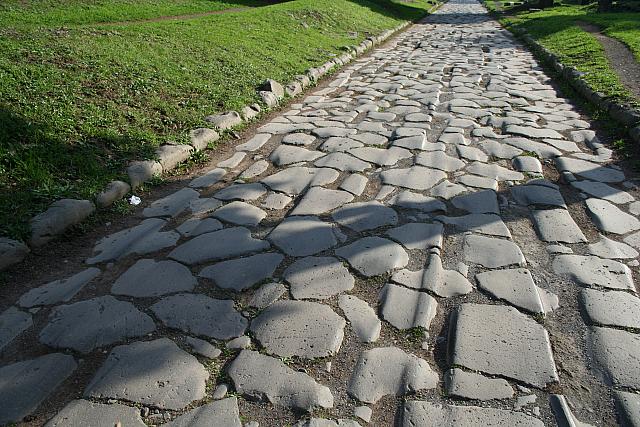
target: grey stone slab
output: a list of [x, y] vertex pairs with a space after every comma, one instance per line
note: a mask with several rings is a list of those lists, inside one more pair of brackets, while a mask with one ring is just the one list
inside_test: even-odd
[[50, 420], [45, 425], [45, 427], [59, 427], [74, 426], [97, 427], [112, 427], [117, 424], [136, 427], [145, 427], [146, 425], [141, 418], [139, 409], [115, 403], [113, 404], [105, 404], [87, 401], [82, 399], [72, 401], [68, 404]]
[[480, 162], [474, 162], [466, 167], [466, 171], [471, 173], [500, 181], [510, 180], [511, 181], [516, 181], [523, 180], [524, 176], [522, 173], [508, 169], [496, 164], [488, 164]]
[[55, 348], [70, 348], [83, 353], [88, 353], [96, 349], [130, 338], [142, 336], [155, 330], [155, 325], [151, 317], [141, 312], [131, 303], [118, 300], [111, 296], [102, 296], [68, 305], [62, 305], [53, 309], [49, 317], [49, 322], [42, 330], [39, 335], [39, 339], [42, 343]]
[[33, 217], [29, 221], [29, 226], [31, 233], [29, 240], [29, 245], [33, 247], [40, 247], [61, 234], [71, 226], [81, 222], [95, 211], [96, 208], [92, 202], [88, 200], [65, 199], [61, 199], [53, 202], [46, 211], [40, 213]]
[[29, 247], [23, 243], [19, 241], [3, 237], [0, 237], [0, 271], [10, 266], [18, 263], [22, 261], [30, 251]]
[[479, 374], [462, 370], [458, 368], [454, 368], [447, 371], [444, 376], [445, 389], [448, 395], [466, 399], [483, 400], [506, 399], [514, 397], [514, 390], [505, 379], [497, 378], [488, 378]]
[[112, 286], [111, 291], [113, 294], [124, 295], [141, 298], [158, 296], [178, 292], [191, 291], [197, 285], [197, 281], [188, 268], [178, 262], [167, 260], [157, 262], [151, 259], [143, 259], [138, 261], [117, 279]]
[[563, 209], [549, 209], [547, 210], [533, 210], [531, 213], [532, 217], [532, 221], [541, 240], [547, 242], [578, 243], [587, 242], [587, 239], [573, 219], [568, 211]]
[[618, 170], [595, 163], [590, 162], [583, 160], [566, 157], [560, 157], [555, 160], [555, 164], [558, 170], [571, 172], [573, 174], [594, 181], [605, 183], [614, 183], [624, 181], [625, 177], [623, 172]]
[[290, 133], [292, 134], [285, 135], [282, 141], [283, 144], [287, 144], [297, 146], [306, 146], [311, 144], [317, 139], [312, 135], [301, 133]]
[[381, 308], [381, 314], [383, 318], [396, 328], [402, 330], [418, 327], [424, 328], [428, 330], [431, 322], [436, 315], [437, 303], [435, 299], [426, 293], [391, 284], [386, 284], [382, 290], [379, 297]]
[[144, 209], [142, 213], [144, 217], [175, 217], [188, 208], [190, 202], [200, 197], [198, 192], [190, 188], [184, 188], [177, 191], [172, 194], [154, 202], [146, 208]]
[[338, 300], [338, 304], [340, 308], [344, 313], [350, 323], [352, 328], [360, 341], [369, 343], [377, 341], [379, 337], [381, 329], [381, 322], [377, 316], [375, 311], [371, 308], [367, 302], [351, 295], [341, 295]]
[[356, 241], [349, 245], [336, 249], [336, 255], [347, 260], [351, 266], [363, 275], [368, 277], [375, 276], [387, 273], [396, 269], [405, 267], [409, 260], [408, 254], [400, 245], [387, 239], [376, 237], [366, 237]]
[[390, 199], [389, 203], [395, 206], [407, 209], [413, 209], [428, 213], [428, 212], [441, 211], [447, 212], [447, 206], [442, 202], [432, 197], [431, 197], [405, 190], [399, 193]]
[[616, 206], [605, 200], [599, 199], [591, 198], [586, 200], [586, 204], [589, 215], [597, 227], [603, 231], [616, 234], [625, 234], [640, 229], [640, 220], [637, 218], [621, 210]]
[[346, 137], [355, 134], [357, 131], [354, 129], [350, 129], [338, 127], [323, 127], [319, 128], [312, 129], [311, 133], [316, 136], [320, 138], [339, 137]]
[[640, 389], [640, 367], [637, 362], [637, 358], [640, 353], [640, 335], [622, 330], [598, 327], [593, 327], [589, 337], [590, 344], [597, 363], [602, 370], [607, 382], [615, 387], [626, 387], [634, 389]]
[[398, 215], [393, 209], [388, 207], [377, 201], [370, 201], [368, 202], [359, 202], [346, 204], [333, 212], [332, 217], [335, 221], [341, 225], [360, 232], [386, 226], [398, 224]]
[[264, 160], [259, 160], [255, 162], [250, 166], [242, 172], [242, 174], [238, 177], [241, 179], [251, 179], [260, 175], [264, 173], [269, 167], [269, 161], [262, 159]]
[[18, 301], [19, 306], [29, 308], [41, 305], [50, 305], [62, 302], [66, 302], [73, 298], [85, 285], [91, 281], [101, 273], [100, 269], [93, 267], [86, 269], [67, 278], [53, 281], [39, 287], [31, 290], [22, 295]]
[[468, 145], [469, 141], [465, 138], [464, 134], [452, 132], [452, 133], [445, 132], [439, 137], [438, 141], [446, 144], [461, 145]]
[[290, 284], [292, 296], [296, 299], [326, 299], [338, 294], [352, 289], [355, 283], [355, 280], [348, 270], [338, 259], [331, 257], [308, 257], [295, 261], [283, 274], [284, 279]]
[[321, 151], [328, 152], [345, 152], [351, 149], [355, 148], [364, 147], [363, 143], [350, 138], [333, 137], [326, 140], [319, 148]]
[[622, 425], [633, 427], [640, 425], [640, 395], [635, 393], [620, 391], [614, 391], [614, 397], [618, 414]]
[[509, 426], [526, 427], [544, 427], [544, 423], [540, 420], [524, 413], [509, 410], [470, 406], [442, 405], [424, 401], [413, 400], [405, 403], [402, 414], [402, 427], [408, 427], [432, 425], [437, 426], [488, 426], [505, 427]]
[[552, 267], [555, 273], [569, 275], [574, 281], [587, 286], [599, 286], [614, 289], [631, 290], [635, 292], [631, 271], [626, 265], [613, 260], [603, 259], [593, 256], [569, 255], [560, 255], [553, 259]]
[[237, 400], [234, 396], [226, 399], [220, 400], [200, 406], [191, 410], [180, 416], [171, 422], [164, 424], [167, 427], [208, 427], [216, 425], [227, 427], [242, 427]]
[[372, 167], [372, 165], [349, 154], [342, 152], [333, 152], [318, 160], [314, 164], [314, 166], [331, 168], [347, 172], [362, 172]]
[[474, 161], [487, 162], [489, 157], [482, 151], [479, 148], [461, 145], [457, 145], [456, 148], [458, 155], [462, 158], [466, 159], [470, 161]]
[[558, 207], [566, 209], [566, 204], [560, 192], [556, 189], [541, 185], [517, 185], [510, 188], [513, 199], [519, 204], [525, 206], [549, 206]]
[[10, 307], [1, 314], [0, 315], [0, 351], [24, 331], [33, 325], [32, 317], [31, 314], [24, 312], [14, 307]]
[[164, 298], [150, 307], [158, 319], [167, 326], [184, 332], [216, 339], [228, 339], [237, 337], [243, 334], [248, 324], [246, 319], [234, 309], [234, 302], [230, 300], [219, 300], [200, 294], [178, 294]]
[[143, 221], [138, 225], [112, 234], [101, 239], [95, 246], [93, 250], [94, 256], [85, 260], [89, 264], [95, 264], [103, 262], [115, 260], [131, 254], [137, 254], [142, 255], [160, 250], [175, 245], [180, 236], [177, 232], [169, 231], [163, 232], [159, 231], [168, 223], [166, 221], [158, 218], [150, 218]]
[[538, 159], [534, 157], [530, 156], [518, 156], [513, 159], [512, 164], [515, 169], [521, 172], [526, 172], [536, 174], [543, 174], [542, 165]]
[[285, 208], [293, 199], [285, 194], [279, 193], [270, 193], [264, 200], [261, 204], [261, 207], [271, 210], [281, 210]]
[[519, 247], [512, 241], [476, 235], [466, 235], [464, 239], [464, 257], [466, 261], [481, 265], [488, 268], [494, 268], [503, 267], [511, 265], [525, 265], [526, 261]]
[[229, 367], [228, 374], [234, 384], [236, 391], [254, 400], [268, 401], [274, 405], [306, 411], [310, 411], [317, 407], [324, 408], [333, 408], [334, 400], [329, 388], [318, 383], [312, 378], [306, 374], [292, 369], [283, 364], [280, 360], [249, 350], [242, 350]]
[[268, 239], [277, 247], [287, 254], [293, 256], [304, 256], [313, 255], [333, 247], [338, 243], [335, 226], [329, 223], [325, 222], [314, 216], [295, 216], [286, 218], [269, 234]]
[[313, 187], [308, 190], [295, 208], [291, 211], [290, 215], [316, 215], [329, 212], [353, 200], [353, 195], [347, 192], [338, 190], [327, 189], [323, 187]]
[[434, 219], [448, 225], [452, 225], [457, 229], [466, 232], [472, 232], [481, 234], [511, 238], [511, 233], [502, 220], [500, 216], [493, 214], [469, 214], [457, 217], [437, 216]]
[[499, 184], [497, 180], [493, 178], [469, 174], [465, 174], [456, 178], [457, 183], [462, 184], [466, 186], [481, 189], [489, 189], [497, 191], [499, 187]]
[[424, 269], [413, 271], [406, 269], [401, 270], [392, 275], [391, 281], [395, 282], [411, 288], [422, 290], [428, 290], [442, 297], [448, 297], [462, 295], [470, 293], [473, 289], [471, 283], [458, 271], [444, 269], [440, 256], [431, 252], [428, 259], [428, 266]]
[[234, 201], [223, 206], [215, 211], [212, 215], [222, 221], [237, 225], [242, 225], [251, 227], [259, 224], [267, 215], [263, 210], [250, 204], [240, 201]]
[[426, 361], [414, 355], [406, 353], [397, 347], [376, 348], [362, 352], [356, 365], [348, 385], [348, 393], [360, 401], [367, 403], [375, 403], [386, 395], [399, 396], [417, 392], [422, 390], [435, 388], [438, 382], [438, 377]]
[[457, 158], [448, 155], [441, 151], [433, 151], [431, 152], [426, 152], [418, 154], [415, 160], [416, 164], [431, 168], [442, 170], [446, 172], [453, 172], [463, 168], [465, 166], [465, 162]]
[[397, 147], [384, 148], [364, 147], [359, 148], [353, 148], [348, 151], [350, 154], [366, 162], [373, 163], [380, 166], [393, 166], [403, 159], [411, 158], [412, 156], [411, 152], [403, 148]]
[[225, 201], [232, 201], [236, 200], [245, 201], [249, 201], [256, 200], [264, 195], [267, 191], [263, 185], [259, 183], [250, 183], [248, 184], [235, 184], [224, 188], [214, 194], [214, 198]]
[[265, 177], [261, 182], [270, 188], [275, 191], [282, 192], [289, 195], [296, 195], [301, 193], [310, 186], [323, 186], [331, 183], [337, 179], [339, 175], [338, 171], [328, 168], [289, 167], [272, 175]]
[[222, 202], [214, 198], [200, 198], [190, 202], [189, 209], [192, 215], [197, 216], [205, 215], [213, 211], [222, 206]]
[[115, 347], [109, 354], [106, 360], [85, 389], [84, 397], [103, 399], [121, 399], [163, 409], [179, 410], [196, 401], [205, 397], [206, 380], [210, 377], [208, 371], [199, 363], [195, 357], [182, 350], [172, 341], [165, 337], [151, 341], [134, 343]]
[[222, 351], [211, 344], [207, 341], [192, 337], [185, 337], [185, 341], [190, 348], [191, 348], [193, 352], [199, 355], [210, 359], [214, 359], [218, 357], [222, 354]]
[[443, 239], [443, 229], [442, 225], [437, 223], [433, 224], [423, 223], [408, 223], [408, 224], [388, 230], [386, 234], [395, 240], [399, 242], [409, 249], [420, 249], [425, 250], [432, 247], [441, 247]]
[[176, 229], [182, 236], [187, 237], [194, 237], [203, 234], [219, 230], [223, 228], [222, 223], [216, 219], [210, 218], [193, 218], [185, 221], [178, 227]]
[[218, 287], [238, 291], [242, 291], [252, 286], [257, 283], [270, 278], [283, 260], [284, 256], [278, 253], [265, 253], [227, 261], [219, 262], [200, 271], [199, 276], [213, 280]]
[[249, 151], [251, 152], [256, 151], [266, 144], [273, 135], [269, 133], [258, 133], [246, 142], [242, 144], [237, 145], [235, 149], [238, 151]]
[[231, 169], [236, 167], [243, 161], [246, 156], [246, 153], [241, 151], [237, 151], [239, 152], [234, 153], [231, 157], [223, 161], [219, 162], [216, 166], [220, 168], [226, 168]]
[[490, 156], [502, 159], [511, 159], [521, 154], [523, 151], [518, 148], [512, 146], [508, 144], [497, 141], [491, 140], [487, 140], [480, 142], [481, 148]]
[[529, 139], [520, 137], [513, 137], [511, 138], [506, 138], [502, 140], [503, 143], [511, 145], [526, 152], [533, 152], [539, 157], [544, 159], [555, 158], [562, 155], [562, 152], [553, 146], [543, 142], [533, 141]]
[[425, 134], [419, 134], [405, 137], [393, 140], [392, 146], [404, 148], [411, 150], [424, 150], [426, 147], [428, 142]]
[[267, 283], [263, 285], [257, 290], [253, 294], [249, 302], [249, 306], [257, 308], [262, 309], [270, 305], [276, 301], [285, 294], [287, 290], [285, 286], [279, 283], [271, 282], [273, 283]]
[[194, 238], [179, 246], [169, 253], [168, 257], [190, 265], [240, 256], [254, 252], [259, 252], [270, 248], [270, 244], [265, 241], [253, 238], [247, 228], [241, 227], [233, 227], [210, 233], [203, 234]]
[[570, 182], [572, 186], [592, 196], [603, 199], [616, 204], [624, 204], [632, 202], [635, 200], [630, 194], [624, 191], [603, 183], [584, 180], [581, 181], [572, 181]]
[[598, 256], [602, 258], [613, 259], [630, 259], [638, 257], [640, 254], [632, 247], [622, 242], [615, 241], [606, 237], [607, 236], [600, 235], [600, 239], [598, 242], [588, 245], [587, 250], [587, 254]]
[[29, 360], [14, 363], [0, 368], [0, 417], [0, 423], [19, 423], [25, 417], [33, 413], [44, 400], [52, 394], [61, 383], [75, 371], [77, 364], [72, 356], [59, 353], [52, 353]]
[[464, 210], [470, 213], [481, 214], [485, 213], [494, 214], [500, 214], [500, 212], [496, 192], [492, 190], [484, 190], [468, 194], [456, 196], [450, 200], [456, 208]]
[[397, 186], [421, 191], [430, 189], [432, 187], [440, 181], [446, 178], [446, 175], [443, 171], [430, 169], [419, 166], [413, 166], [413, 167], [401, 169], [391, 169], [383, 171], [380, 175], [383, 184]]
[[623, 328], [631, 328], [640, 329], [640, 299], [626, 292], [616, 291], [611, 291], [605, 292], [593, 289], [583, 289], [581, 293], [581, 300], [584, 310], [592, 323], [605, 326], [615, 326]]
[[[453, 346], [450, 350], [452, 364], [494, 375], [511, 378], [541, 388], [559, 380], [556, 370], [548, 334], [542, 325], [511, 307], [494, 305], [464, 303], [458, 307], [454, 320], [455, 324]], [[500, 325], [500, 327], [487, 327], [487, 325]]]
[[525, 126], [513, 125], [506, 125], [505, 131], [517, 135], [521, 135], [525, 137], [542, 139], [543, 138], [561, 139], [564, 137], [559, 133], [552, 129], [537, 128]]
[[313, 161], [325, 155], [324, 153], [307, 149], [301, 147], [285, 145], [280, 145], [269, 155], [269, 160], [277, 166], [284, 166], [296, 163], [309, 162]]
[[340, 348], [344, 335], [345, 320], [334, 312], [329, 306], [313, 302], [299, 301], [278, 301], [268, 307], [257, 317], [251, 322], [251, 330], [255, 337], [269, 353], [283, 357], [297, 356], [310, 359], [330, 356], [336, 354]]
[[351, 174], [340, 184], [339, 188], [348, 192], [356, 196], [359, 196], [363, 193], [368, 181], [368, 180], [365, 176], [357, 174]]
[[433, 187], [430, 191], [430, 195], [434, 197], [439, 197], [448, 200], [460, 194], [468, 191], [466, 187], [462, 185], [445, 180]]
[[194, 188], [207, 188], [212, 186], [219, 182], [226, 174], [227, 170], [220, 168], [215, 168], [202, 175], [195, 178], [189, 183], [189, 187]]

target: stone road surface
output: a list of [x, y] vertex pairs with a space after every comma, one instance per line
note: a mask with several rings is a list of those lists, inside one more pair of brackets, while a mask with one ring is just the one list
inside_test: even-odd
[[178, 191], [145, 207], [139, 224], [98, 240], [83, 270], [31, 289], [0, 315], [0, 424], [24, 421], [30, 425], [67, 426], [159, 425], [176, 426], [433, 426], [640, 425], [640, 306], [634, 283], [640, 238], [638, 189], [581, 114], [556, 91], [534, 57], [472, 1], [454, 0], [386, 45], [344, 68], [333, 80], [258, 129], [258, 134], [236, 147], [236, 153]]

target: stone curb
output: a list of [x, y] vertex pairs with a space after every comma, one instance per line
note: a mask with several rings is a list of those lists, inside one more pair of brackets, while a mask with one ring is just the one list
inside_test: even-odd
[[[155, 152], [155, 159], [131, 162], [126, 170], [129, 182], [113, 181], [107, 184], [104, 190], [95, 196], [95, 204], [89, 200], [64, 199], [53, 202], [47, 210], [33, 217], [30, 221], [32, 235], [27, 244], [7, 238], [0, 238], [0, 271], [23, 260], [32, 248], [42, 246], [71, 227], [83, 221], [96, 211], [96, 207], [105, 208], [122, 199], [131, 191], [159, 175], [169, 172], [186, 160], [195, 152], [205, 150], [209, 144], [219, 140], [222, 133], [257, 117], [263, 111], [257, 103], [242, 108], [240, 113], [232, 111], [205, 117], [205, 121], [211, 123], [215, 129], [198, 128], [189, 132], [189, 144], [179, 144], [172, 142], [160, 145]], [[294, 80], [283, 86], [274, 80], [269, 79], [258, 88], [258, 94], [266, 106], [270, 109], [277, 107], [280, 102], [287, 97], [292, 98], [298, 95], [338, 67], [345, 65], [386, 40], [412, 23], [407, 21], [394, 28], [387, 30], [376, 36], [370, 36], [358, 45], [349, 48], [347, 52], [317, 67], [309, 69], [305, 74], [296, 76]], [[443, 3], [439, 3], [426, 12], [430, 14]]]

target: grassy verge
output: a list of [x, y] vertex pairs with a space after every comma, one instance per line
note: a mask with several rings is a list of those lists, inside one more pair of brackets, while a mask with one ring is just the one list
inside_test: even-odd
[[[254, 89], [268, 76], [284, 82], [310, 67], [320, 65], [347, 46], [356, 44], [369, 35], [394, 27], [402, 21], [420, 18], [432, 4], [424, 0], [299, 0], [275, 4], [271, 1], [245, 0], [116, 0], [112, 1], [66, 0], [6, 0], [0, 6], [0, 110], [0, 234], [18, 238], [26, 237], [28, 219], [55, 199], [62, 197], [91, 197], [110, 180], [120, 177], [128, 160], [148, 158], [159, 143], [180, 138], [191, 128], [203, 125], [204, 115], [239, 107], [258, 100]], [[247, 6], [262, 6], [245, 10], [188, 19], [112, 24], [107, 22], [151, 19], [168, 15], [191, 14]]]

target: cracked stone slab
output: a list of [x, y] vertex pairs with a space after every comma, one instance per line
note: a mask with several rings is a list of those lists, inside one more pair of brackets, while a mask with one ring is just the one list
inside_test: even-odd
[[179, 246], [169, 253], [168, 257], [183, 263], [190, 265], [240, 256], [254, 252], [258, 252], [266, 250], [270, 248], [270, 244], [266, 241], [253, 238], [249, 230], [243, 227], [233, 227], [209, 233], [203, 234], [194, 238]]
[[214, 194], [214, 198], [224, 201], [233, 201], [237, 200], [242, 201], [250, 201], [255, 200], [263, 196], [267, 191], [263, 185], [259, 183], [250, 183], [248, 184], [234, 184], [220, 190]]
[[0, 315], [0, 351], [24, 331], [32, 326], [33, 322], [31, 314], [22, 311], [14, 307], [10, 307], [1, 314]]
[[161, 338], [152, 341], [140, 342], [115, 347], [110, 353], [103, 365], [94, 376], [84, 392], [85, 397], [101, 399], [121, 399], [163, 409], [179, 410], [196, 401], [205, 397], [205, 384], [210, 375], [195, 357], [182, 350], [172, 341], [166, 338]]
[[406, 353], [398, 347], [384, 347], [376, 348], [362, 352], [356, 365], [348, 385], [348, 393], [360, 401], [367, 403], [375, 403], [383, 397], [387, 395], [401, 396], [422, 390], [435, 388], [438, 382], [438, 375], [432, 371], [428, 363], [424, 360], [414, 355]]
[[353, 195], [347, 192], [338, 190], [327, 189], [323, 187], [312, 187], [307, 191], [302, 199], [295, 208], [291, 211], [290, 215], [316, 215], [329, 212], [353, 200]]
[[144, 217], [174, 217], [178, 215], [186, 209], [191, 201], [197, 199], [200, 195], [197, 191], [190, 188], [184, 188], [170, 195], [156, 201], [144, 209], [142, 213]]
[[350, 154], [366, 162], [373, 163], [379, 166], [392, 166], [398, 163], [398, 161], [412, 157], [411, 152], [403, 148], [397, 147], [384, 148], [364, 147], [354, 148], [349, 150], [349, 154]]
[[217, 425], [227, 427], [242, 427], [237, 400], [237, 397], [231, 397], [200, 406], [193, 409], [180, 416], [171, 422], [162, 425], [168, 427], [205, 427]]
[[364, 161], [349, 154], [341, 152], [333, 152], [318, 160], [314, 164], [315, 166], [335, 169], [347, 172], [362, 172], [372, 167], [371, 164]]
[[457, 158], [449, 156], [442, 151], [432, 151], [434, 152], [421, 153], [416, 156], [416, 164], [449, 172], [457, 171], [465, 166], [465, 162]]
[[29, 308], [42, 305], [50, 305], [62, 302], [66, 302], [73, 298], [85, 285], [91, 281], [101, 273], [100, 269], [92, 267], [86, 269], [67, 278], [53, 281], [39, 287], [31, 290], [22, 295], [18, 302], [21, 307]]
[[150, 307], [159, 320], [168, 327], [196, 335], [219, 339], [230, 339], [242, 335], [247, 328], [248, 322], [242, 315], [235, 310], [233, 301], [216, 299], [200, 294], [179, 294], [166, 297]]
[[[559, 381], [555, 366], [548, 334], [542, 325], [511, 307], [494, 305], [464, 303], [458, 307], [454, 320], [455, 327], [453, 343], [450, 352], [452, 364], [487, 373], [515, 379], [539, 388], [544, 388], [549, 384]], [[486, 325], [498, 325], [502, 327], [486, 327]]]
[[272, 282], [262, 285], [259, 289], [254, 292], [250, 301], [249, 302], [249, 306], [261, 309], [265, 308], [270, 305], [276, 301], [285, 294], [287, 290], [285, 286], [279, 283]]
[[242, 258], [219, 262], [204, 269], [197, 276], [213, 280], [218, 287], [233, 290], [239, 292], [244, 290], [262, 281], [271, 277], [276, 269], [284, 259], [283, 255], [276, 253], [264, 253]]
[[110, 427], [120, 423], [123, 425], [137, 427], [145, 427], [146, 425], [141, 418], [139, 409], [115, 403], [113, 404], [105, 404], [87, 401], [82, 399], [72, 401], [68, 404], [54, 417], [44, 426], [49, 427], [82, 426]]
[[338, 259], [331, 257], [308, 257], [298, 260], [284, 271], [283, 277], [290, 285], [293, 298], [298, 299], [326, 299], [338, 294], [352, 289], [355, 283], [355, 280], [348, 270]]
[[424, 328], [428, 330], [437, 310], [437, 303], [435, 299], [426, 293], [391, 284], [386, 284], [381, 291], [379, 298], [381, 306], [381, 316], [392, 325], [398, 329], [403, 330], [419, 327]]
[[630, 194], [625, 191], [621, 190], [600, 182], [596, 182], [585, 180], [580, 181], [572, 181], [571, 185], [581, 191], [597, 198], [604, 199], [612, 203], [619, 204], [624, 204], [632, 202], [635, 200]]
[[525, 178], [522, 173], [505, 168], [496, 164], [489, 164], [478, 162], [474, 162], [466, 167], [466, 171], [473, 174], [493, 179], [499, 181], [519, 181]]
[[221, 207], [214, 212], [213, 216], [222, 221], [237, 225], [242, 225], [251, 227], [257, 225], [267, 216], [266, 212], [259, 208], [247, 203], [240, 201], [235, 201]]
[[610, 239], [600, 234], [600, 240], [593, 244], [588, 245], [587, 250], [587, 254], [598, 256], [602, 258], [613, 259], [632, 259], [638, 257], [640, 254], [632, 247], [622, 242], [618, 242]]
[[219, 221], [215, 219], [211, 218], [191, 218], [182, 223], [176, 230], [184, 237], [193, 237], [197, 236], [201, 234], [217, 231], [223, 228], [223, 224]]
[[369, 343], [377, 341], [379, 337], [381, 329], [381, 322], [377, 316], [375, 311], [371, 308], [367, 302], [351, 295], [341, 295], [338, 300], [338, 304], [340, 308], [345, 314], [358, 338], [360, 341]]
[[312, 302], [288, 300], [275, 302], [259, 314], [251, 323], [251, 331], [269, 353], [284, 357], [297, 356], [310, 359], [329, 356], [336, 354], [341, 346], [344, 335], [345, 320], [337, 314], [327, 305]]
[[464, 210], [470, 213], [475, 213], [480, 214], [485, 213], [496, 214], [500, 214], [500, 212], [496, 192], [492, 190], [484, 190], [468, 194], [457, 196], [451, 199], [452, 204], [457, 208]]
[[333, 182], [339, 177], [339, 172], [333, 169], [327, 168], [290, 167], [264, 178], [261, 182], [272, 190], [284, 193], [288, 195], [296, 195], [301, 193], [307, 188], [311, 186], [323, 186]]
[[607, 326], [615, 326], [623, 328], [633, 328], [640, 329], [640, 299], [626, 292], [614, 291], [603, 292], [595, 289], [583, 289], [580, 296], [583, 308], [592, 323]]
[[640, 354], [640, 335], [622, 330], [598, 327], [593, 327], [589, 337], [592, 350], [595, 356], [597, 362], [602, 369], [608, 383], [616, 387], [627, 387], [635, 389], [640, 388], [640, 367], [637, 362], [637, 355]]
[[0, 419], [0, 423], [17, 423], [35, 411], [42, 402], [55, 391], [58, 386], [76, 370], [77, 364], [72, 356], [59, 353], [52, 353], [29, 360], [19, 362], [4, 366], [0, 368]]
[[238, 392], [255, 400], [267, 401], [275, 405], [306, 411], [310, 411], [317, 407], [324, 408], [333, 408], [334, 399], [329, 388], [318, 383], [307, 374], [293, 370], [285, 365], [280, 360], [249, 350], [242, 350], [229, 367], [228, 374]]
[[399, 242], [408, 249], [416, 249], [425, 250], [432, 247], [442, 248], [444, 230], [442, 225], [438, 223], [431, 224], [425, 223], [409, 223], [404, 225], [387, 230], [386, 234], [393, 239]]
[[125, 295], [140, 298], [160, 296], [171, 293], [189, 291], [193, 290], [197, 284], [197, 280], [193, 276], [187, 267], [175, 261], [166, 260], [157, 262], [151, 259], [142, 259], [138, 261], [117, 279], [111, 287], [111, 293], [118, 295]]
[[562, 152], [553, 146], [546, 143], [535, 141], [522, 137], [513, 137], [509, 138], [502, 139], [502, 143], [508, 144], [525, 151], [526, 152], [532, 152], [541, 158], [547, 159], [550, 158], [555, 158], [562, 155]]
[[141, 312], [131, 303], [118, 300], [111, 296], [102, 296], [68, 305], [57, 306], [53, 309], [49, 317], [49, 323], [42, 330], [39, 335], [39, 339], [42, 343], [55, 348], [70, 348], [83, 353], [88, 353], [96, 349], [130, 338], [142, 336], [155, 330], [155, 325], [151, 317]]
[[280, 210], [285, 208], [293, 199], [285, 194], [277, 193], [270, 193], [264, 200], [261, 204], [261, 207], [271, 210]]
[[547, 242], [578, 243], [588, 242], [588, 240], [579, 227], [575, 222], [568, 211], [564, 209], [549, 209], [547, 210], [533, 210], [531, 213], [532, 217], [532, 221], [539, 236], [542, 241]]
[[393, 282], [398, 283], [411, 288], [422, 290], [429, 290], [441, 297], [448, 297], [462, 295], [470, 293], [473, 289], [471, 283], [458, 271], [444, 269], [440, 256], [433, 253], [429, 255], [427, 268], [416, 271], [405, 269], [399, 271], [394, 274], [391, 279]]
[[368, 277], [375, 276], [387, 273], [395, 269], [402, 268], [408, 264], [409, 258], [405, 250], [398, 244], [390, 240], [378, 237], [366, 237], [356, 241], [349, 245], [336, 249], [336, 255], [346, 260], [355, 269], [363, 275]]
[[560, 157], [555, 159], [555, 164], [559, 171], [567, 171], [584, 178], [603, 183], [612, 183], [621, 182], [625, 180], [624, 172], [612, 168], [603, 166], [599, 164], [577, 159], [566, 157]]
[[337, 233], [335, 226], [329, 223], [325, 222], [314, 216], [294, 216], [285, 218], [269, 235], [268, 239], [276, 246], [287, 254], [293, 256], [304, 256], [313, 255], [333, 247], [338, 244]]
[[504, 426], [533, 427], [544, 427], [544, 423], [539, 419], [521, 412], [499, 409], [471, 406], [442, 405], [424, 401], [412, 400], [404, 404], [402, 415], [402, 427], [410, 427], [431, 425], [438, 426]]
[[410, 189], [422, 191], [429, 189], [439, 182], [446, 178], [445, 172], [438, 170], [431, 169], [419, 166], [413, 166], [409, 168], [399, 169], [391, 169], [383, 171], [380, 175], [383, 184], [397, 186]]
[[457, 229], [462, 231], [502, 237], [511, 238], [511, 233], [502, 220], [500, 216], [492, 214], [469, 214], [457, 217], [437, 216], [434, 219], [445, 224], [454, 226]]
[[357, 174], [351, 174], [340, 184], [339, 189], [344, 190], [356, 196], [360, 196], [363, 192], [368, 182], [368, 180], [365, 176]]
[[616, 206], [607, 201], [600, 199], [591, 198], [586, 200], [586, 204], [588, 212], [595, 225], [601, 230], [607, 232], [617, 234], [625, 234], [640, 229], [640, 220], [633, 216], [621, 210]]
[[481, 265], [488, 268], [495, 268], [507, 266], [515, 264], [520, 265], [525, 265], [526, 261], [519, 247], [512, 241], [489, 237], [476, 235], [466, 235], [464, 238], [464, 257], [466, 261]]
[[301, 147], [286, 145], [280, 145], [273, 151], [269, 157], [269, 160], [277, 166], [284, 166], [296, 163], [307, 162], [313, 161], [325, 155], [325, 153], [306, 149]]
[[514, 390], [505, 379], [497, 378], [488, 378], [482, 375], [457, 368], [454, 368], [447, 371], [444, 376], [445, 389], [448, 395], [468, 399], [481, 400], [508, 399], [514, 397]]
[[344, 205], [340, 208], [333, 212], [332, 217], [339, 224], [359, 232], [370, 230], [385, 226], [394, 225], [398, 223], [398, 215], [393, 209], [388, 207], [377, 201], [370, 201], [368, 202], [363, 202], [349, 203]]
[[552, 265], [553, 269], [556, 274], [562, 274], [570, 276], [574, 281], [587, 286], [599, 286], [613, 289], [630, 290], [635, 292], [635, 288], [632, 277], [631, 271], [628, 266], [619, 262], [613, 260], [603, 259], [593, 256], [569, 255], [559, 255], [553, 261]]
[[511, 159], [521, 154], [522, 154], [522, 150], [507, 144], [500, 142], [492, 140], [486, 140], [479, 143], [481, 148], [490, 156], [502, 159]]
[[418, 210], [427, 213], [437, 211], [447, 212], [447, 206], [441, 201], [431, 197], [405, 190], [392, 197], [389, 202], [391, 204], [402, 208]]
[[566, 209], [567, 207], [561, 193], [556, 189], [540, 185], [519, 185], [511, 187], [511, 193], [514, 200], [519, 204], [525, 206], [552, 206]]

